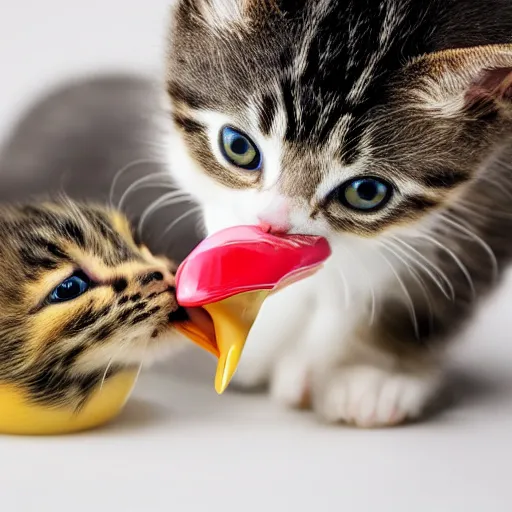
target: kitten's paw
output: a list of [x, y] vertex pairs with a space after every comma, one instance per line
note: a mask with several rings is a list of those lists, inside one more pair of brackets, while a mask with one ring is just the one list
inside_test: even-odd
[[309, 378], [310, 374], [307, 362], [303, 357], [295, 354], [290, 354], [280, 359], [277, 363], [274, 369], [271, 381], [271, 395], [274, 400], [286, 406], [296, 408], [305, 408], [309, 406], [310, 399], [309, 386]]
[[368, 366], [350, 366], [344, 368], [340, 368], [323, 383], [315, 399], [315, 408], [324, 420], [332, 423], [343, 422], [365, 428], [374, 428], [398, 425], [407, 420], [414, 419], [422, 413], [427, 403], [437, 389], [440, 381], [438, 374], [428, 375], [395, 373]]

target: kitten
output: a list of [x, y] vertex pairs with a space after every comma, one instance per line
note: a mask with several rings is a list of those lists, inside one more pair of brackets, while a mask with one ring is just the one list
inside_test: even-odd
[[182, 337], [173, 331], [172, 322], [182, 319], [185, 312], [176, 304], [173, 265], [165, 259], [152, 256], [147, 249], [135, 243], [127, 219], [116, 211], [64, 200], [59, 202], [0, 207], [0, 372], [3, 381], [20, 385], [28, 390], [30, 400], [41, 404], [81, 407], [101, 383], [121, 370], [140, 367], [142, 363], [159, 359], [183, 346]]
[[276, 295], [269, 301], [249, 339], [236, 380], [242, 386], [256, 386], [270, 381], [273, 397], [292, 407], [309, 403], [323, 420], [369, 427], [391, 425], [419, 416], [440, 386], [445, 346], [467, 323], [484, 296], [494, 289], [511, 256], [512, 204], [512, 5], [509, 0], [307, 0], [179, 0], [173, 8], [168, 59], [167, 88], [173, 122], [167, 151], [172, 172], [178, 183], [201, 203], [209, 233], [234, 224], [259, 224], [270, 231], [324, 235], [332, 244], [333, 256], [321, 273]]

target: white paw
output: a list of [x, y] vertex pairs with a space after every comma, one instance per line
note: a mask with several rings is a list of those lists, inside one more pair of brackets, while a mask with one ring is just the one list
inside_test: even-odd
[[274, 369], [271, 382], [271, 395], [273, 399], [282, 404], [289, 407], [307, 407], [309, 400], [309, 368], [305, 359], [295, 354], [291, 354], [279, 360]]
[[324, 382], [315, 397], [315, 408], [325, 421], [332, 422], [343, 422], [366, 428], [373, 428], [397, 425], [409, 419], [413, 419], [421, 414], [425, 406], [436, 390], [440, 380], [437, 374], [427, 375], [395, 373], [368, 366], [341, 367]]

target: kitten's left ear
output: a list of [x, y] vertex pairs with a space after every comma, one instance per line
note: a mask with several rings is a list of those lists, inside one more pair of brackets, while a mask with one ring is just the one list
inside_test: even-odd
[[198, 11], [203, 21], [211, 28], [217, 30], [226, 29], [233, 25], [242, 26], [250, 23], [252, 18], [261, 15], [274, 4], [274, 0], [194, 0]]
[[512, 109], [512, 45], [495, 45], [489, 46], [450, 50], [427, 55], [415, 61], [409, 66], [416, 76], [421, 79], [415, 88], [415, 96], [420, 98], [424, 106], [435, 114], [446, 117], [455, 117], [467, 112], [475, 116], [484, 115], [504, 109]]

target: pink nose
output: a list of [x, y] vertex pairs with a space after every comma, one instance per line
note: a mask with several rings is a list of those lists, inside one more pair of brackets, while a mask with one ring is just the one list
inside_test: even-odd
[[288, 201], [284, 198], [279, 196], [274, 196], [257, 215], [259, 226], [264, 232], [275, 234], [286, 234], [291, 230], [290, 217], [290, 213]]
[[264, 221], [260, 220], [259, 225], [260, 229], [265, 232], [278, 235], [282, 235], [287, 234], [291, 227], [287, 224], [279, 224], [271, 223]]

